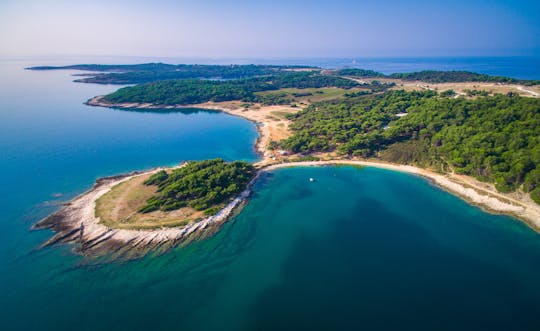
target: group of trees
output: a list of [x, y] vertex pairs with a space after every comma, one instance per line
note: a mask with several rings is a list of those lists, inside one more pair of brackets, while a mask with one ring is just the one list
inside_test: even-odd
[[262, 103], [260, 104], [267, 105], [281, 105], [290, 104], [294, 102], [294, 100], [290, 97], [289, 97], [287, 93], [277, 91], [272, 93], [267, 93], [260, 95], [253, 96], [252, 101]]
[[382, 78], [387, 77], [385, 74], [371, 70], [352, 68], [348, 68], [344, 69], [337, 70], [337, 74], [343, 76], [361, 77], [366, 78]]
[[158, 189], [156, 195], [147, 200], [147, 204], [140, 208], [139, 212], [145, 213], [157, 210], [168, 211], [188, 206], [198, 210], [215, 211], [215, 206], [229, 201], [245, 189], [250, 181], [254, 178], [256, 171], [253, 165], [244, 161], [226, 162], [221, 159], [208, 160], [188, 163], [184, 166], [174, 170], [169, 174], [163, 170], [152, 175], [144, 184], [149, 185], [156, 185]]
[[521, 185], [540, 204], [540, 100], [512, 95], [498, 95], [473, 99], [443, 97], [432, 91], [413, 92], [390, 91], [383, 94], [363, 96], [316, 104], [290, 117], [293, 136], [281, 142], [281, 146], [294, 152], [335, 151], [342, 155], [361, 156], [383, 156], [395, 162], [413, 163], [436, 166], [473, 176], [481, 180], [493, 182], [500, 191], [512, 191]]
[[332, 87], [349, 88], [359, 85], [356, 82], [335, 76], [329, 76], [307, 72], [300, 72], [277, 75], [225, 81], [184, 79], [185, 80], [168, 80], [122, 88], [115, 92], [106, 96], [104, 100], [114, 103], [130, 102], [149, 103], [160, 105], [192, 104], [210, 101], [217, 102], [221, 101], [240, 100], [250, 102], [271, 102], [266, 98], [255, 94], [255, 92], [274, 90], [282, 88], [311, 88]]
[[403, 91], [390, 91], [383, 94], [353, 94], [343, 100], [333, 100], [314, 104], [302, 111], [288, 116], [292, 122], [289, 127], [295, 134], [281, 143], [282, 147], [292, 151], [306, 153], [318, 151], [336, 151], [344, 155], [356, 155], [371, 156], [378, 148], [384, 128], [394, 117], [419, 100], [435, 96], [436, 92], [428, 91], [407, 93]]

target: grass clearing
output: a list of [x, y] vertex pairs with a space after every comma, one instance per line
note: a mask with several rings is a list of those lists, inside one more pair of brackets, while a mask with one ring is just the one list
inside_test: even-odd
[[188, 207], [168, 212], [158, 211], [143, 214], [138, 212], [138, 209], [146, 204], [147, 199], [156, 194], [156, 187], [143, 185], [143, 183], [151, 174], [137, 176], [115, 186], [96, 201], [95, 216], [100, 218], [100, 222], [109, 227], [120, 229], [147, 229], [182, 226], [199, 220], [205, 217], [204, 211], [197, 211], [192, 208]]

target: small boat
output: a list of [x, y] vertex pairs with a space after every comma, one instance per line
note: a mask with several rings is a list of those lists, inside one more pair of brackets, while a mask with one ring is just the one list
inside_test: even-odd
[[314, 179], [313, 178], [309, 178], [309, 179], [310, 182], [314, 182]]

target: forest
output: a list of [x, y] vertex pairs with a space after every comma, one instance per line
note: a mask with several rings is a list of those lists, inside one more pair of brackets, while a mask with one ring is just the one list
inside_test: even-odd
[[239, 193], [245, 190], [249, 182], [254, 178], [256, 171], [252, 164], [243, 161], [225, 162], [222, 158], [188, 163], [183, 167], [173, 170], [170, 174], [162, 170], [152, 175], [144, 184], [158, 186], [156, 195], [147, 200], [147, 204], [140, 208], [139, 212], [145, 213], [157, 210], [168, 211], [190, 206], [196, 210], [205, 210], [209, 215], [218, 210], [215, 206], [229, 201], [236, 197]]
[[343, 156], [379, 157], [392, 162], [411, 164], [469, 175], [481, 180], [494, 183], [497, 189], [503, 192], [512, 191], [521, 186], [525, 192], [530, 192], [533, 199], [540, 204], [540, 99], [520, 97], [514, 94], [480, 97], [473, 99], [444, 97], [433, 91], [412, 92], [398, 91], [389, 91], [382, 94], [361, 96], [313, 104], [301, 112], [288, 116], [292, 121], [290, 127], [294, 135], [280, 143], [281, 147], [297, 153], [326, 152], [336, 152]]
[[345, 69], [341, 69], [337, 71], [337, 74], [341, 76], [349, 76], [367, 78], [383, 78], [388, 77], [382, 73], [371, 70], [352, 68], [347, 68]]
[[[195, 80], [191, 79], [162, 81], [122, 88], [115, 92], [104, 97], [104, 100], [113, 103], [131, 102], [148, 103], [159, 105], [194, 104], [210, 101], [218, 102], [223, 101], [240, 100], [248, 102], [273, 102], [268, 97], [258, 96], [255, 92], [275, 90], [282, 88], [310, 88], [337, 87], [346, 89], [358, 86], [358, 83], [351, 80], [333, 76], [322, 75], [317, 73], [302, 72], [243, 79], [222, 81], [208, 80]], [[282, 99], [276, 98], [276, 102], [283, 103]]]

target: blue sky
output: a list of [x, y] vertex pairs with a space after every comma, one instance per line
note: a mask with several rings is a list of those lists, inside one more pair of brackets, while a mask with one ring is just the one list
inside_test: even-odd
[[67, 1], [63, 0], [0, 0], [0, 55], [8, 56], [29, 55], [110, 55], [192, 57], [260, 57], [269, 58], [294, 57], [414, 56], [529, 55], [540, 55], [540, 1], [474, 0], [434, 1], [358, 1], [344, 0], [322, 1], [292, 0], [284, 1], [208, 0], [186, 1], [156, 0], [152, 1], [128, 0]]

